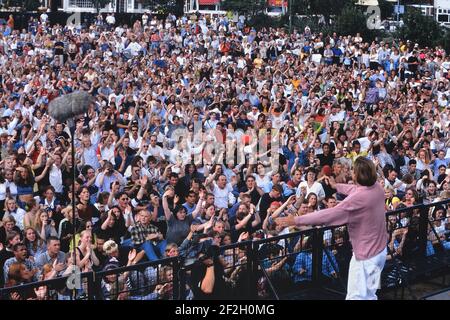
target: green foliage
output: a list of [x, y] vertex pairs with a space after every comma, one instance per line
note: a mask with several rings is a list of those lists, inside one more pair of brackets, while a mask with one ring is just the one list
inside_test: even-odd
[[292, 14], [303, 15], [323, 15], [328, 22], [330, 17], [339, 15], [345, 6], [353, 5], [357, 0], [291, 0], [292, 6]]
[[39, 0], [26, 0], [22, 2], [24, 6], [27, 10], [28, 11], [37, 11], [41, 4]]
[[450, 52], [450, 31], [448, 28], [445, 32], [445, 33], [444, 37], [443, 37], [441, 42], [439, 43], [444, 49], [447, 53]]
[[166, 15], [170, 13], [177, 15], [179, 15], [183, 14], [183, 8], [184, 4], [183, 0], [137, 0], [142, 3], [144, 8], [149, 8], [153, 11], [156, 12], [161, 15]]
[[248, 25], [256, 29], [257, 30], [259, 30], [263, 28], [276, 28], [285, 27], [287, 31], [288, 18], [288, 14], [280, 18], [279, 19], [270, 17], [263, 13], [259, 13], [250, 17], [247, 21]]
[[403, 18], [404, 26], [399, 29], [397, 33], [397, 37], [403, 40], [410, 40], [413, 42], [419, 43], [422, 46], [434, 46], [442, 43], [444, 32], [437, 22], [435, 21], [433, 17], [425, 16], [417, 9], [411, 7], [407, 7], [407, 10]]
[[355, 6], [347, 6], [342, 10], [341, 14], [337, 17], [336, 22], [336, 33], [343, 35], [353, 35], [359, 32], [364, 38], [368, 36], [369, 31], [367, 27], [367, 17], [361, 10], [361, 9]]
[[222, 10], [236, 12], [249, 16], [255, 16], [262, 13], [267, 6], [267, 0], [254, 0], [250, 1], [236, 0], [223, 0], [221, 3]]
[[8, 1], [3, 1], [3, 7], [8, 9], [9, 8], [23, 8], [27, 11], [37, 11], [41, 4], [39, 0], [6, 0]]
[[388, 18], [393, 16], [394, 12], [394, 6], [393, 2], [390, 2], [386, 0], [378, 0], [378, 6], [380, 7], [381, 15], [381, 20], [385, 20]]

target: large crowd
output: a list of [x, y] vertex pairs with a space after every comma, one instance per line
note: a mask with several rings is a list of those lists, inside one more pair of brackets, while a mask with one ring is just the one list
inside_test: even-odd
[[[296, 228], [281, 228], [274, 223], [276, 216], [301, 215], [337, 205], [345, 197], [334, 189], [334, 183], [352, 183], [351, 166], [358, 157], [370, 158], [377, 166], [379, 181], [386, 193], [386, 211], [446, 199], [450, 196], [450, 58], [442, 48], [423, 47], [413, 42], [368, 42], [359, 35], [316, 34], [308, 28], [288, 34], [284, 29], [252, 29], [240, 18], [235, 20], [222, 16], [168, 16], [163, 21], [146, 14], [131, 26], [117, 24], [113, 15], [100, 16], [90, 25], [51, 25], [46, 15], [30, 19], [27, 30], [15, 30], [12, 17], [0, 30], [0, 158], [0, 287], [54, 278], [70, 274], [75, 266], [82, 271], [100, 271], [184, 254], [193, 238], [202, 237], [219, 246], [247, 240], [266, 238], [291, 232]], [[94, 98], [86, 113], [77, 118], [73, 130], [65, 123], [58, 123], [48, 115], [48, 104], [57, 97], [81, 90], [89, 92]], [[284, 244], [268, 247], [267, 271], [289, 270], [295, 275], [292, 281], [301, 283], [312, 276], [306, 265], [311, 256], [303, 252], [292, 262], [275, 258]], [[438, 233], [430, 242], [442, 241], [449, 249], [448, 208], [438, 206], [432, 213]], [[105, 292], [114, 292], [133, 283], [133, 273], [124, 273], [119, 280], [107, 276], [102, 283]], [[173, 289], [168, 285], [160, 285], [140, 296], [152, 299], [164, 297]], [[221, 252], [223, 264], [246, 260], [245, 252]], [[405, 232], [399, 230], [388, 246], [401, 255]], [[43, 298], [45, 288], [32, 292], [11, 294], [12, 299]], [[331, 277], [336, 275], [335, 265], [324, 260], [323, 273]], [[239, 268], [222, 275], [230, 282], [239, 278]], [[75, 171], [76, 211], [72, 206], [73, 167]], [[115, 299], [134, 299], [130, 294], [110, 294]], [[171, 268], [163, 269], [165, 279], [173, 277]], [[71, 153], [71, 134], [74, 138], [75, 160]], [[62, 291], [57, 294], [61, 300], [68, 295]], [[305, 241], [297, 245], [306, 248], [311, 244]], [[334, 237], [343, 238], [342, 229]]]

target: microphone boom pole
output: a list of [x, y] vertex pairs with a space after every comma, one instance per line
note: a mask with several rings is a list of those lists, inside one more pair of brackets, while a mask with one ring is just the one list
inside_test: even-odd
[[[89, 106], [93, 99], [91, 95], [86, 92], [80, 91], [62, 96], [52, 100], [49, 106], [49, 113], [52, 118], [62, 123], [67, 121], [67, 125], [69, 126], [71, 137], [72, 174], [72, 202], [72, 222], [73, 228], [72, 233], [73, 253], [72, 251], [73, 259], [73, 270], [76, 270], [76, 226], [76, 195], [75, 191], [76, 169], [75, 146], [75, 123], [74, 118], [87, 112]], [[73, 288], [73, 298], [75, 301], [77, 288]]]

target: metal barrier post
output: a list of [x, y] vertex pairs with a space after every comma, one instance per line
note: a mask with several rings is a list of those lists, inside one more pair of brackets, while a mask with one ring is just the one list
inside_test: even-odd
[[419, 253], [421, 257], [425, 257], [426, 255], [427, 240], [428, 228], [428, 215], [429, 207], [427, 206], [422, 205], [419, 210], [420, 210], [419, 227], [419, 246], [418, 244]]
[[180, 265], [180, 267], [178, 273], [179, 274], [178, 279], [178, 292], [179, 290], [178, 298], [179, 296], [178, 300], [186, 300], [186, 294], [185, 296], [186, 288], [186, 269], [185, 267]]
[[258, 259], [258, 244], [249, 240], [246, 246], [247, 256], [247, 270], [250, 270], [248, 279], [249, 281], [249, 298], [257, 299], [258, 295], [257, 289], [258, 283], [258, 268], [259, 264]]
[[180, 281], [180, 276], [179, 274], [181, 270], [180, 267], [180, 260], [178, 259], [173, 262], [173, 279], [172, 283], [173, 287], [173, 300], [178, 300], [183, 292], [185, 292], [186, 291], [182, 289]]
[[88, 287], [88, 300], [96, 300], [96, 296], [97, 297], [99, 292], [98, 289], [101, 288], [101, 284], [97, 283], [100, 282], [96, 279], [99, 277], [96, 277], [95, 272], [91, 272], [87, 275]]
[[[102, 288], [102, 276], [100, 276], [99, 277], [98, 272], [94, 272], [92, 278], [93, 287], [92, 289], [95, 296], [93, 299], [92, 299], [90, 295], [89, 296], [89, 300], [105, 300], [104, 299]], [[91, 286], [92, 285], [89, 285], [89, 289]]]
[[323, 249], [323, 230], [319, 229], [314, 229], [312, 236], [312, 281], [313, 285], [319, 286], [321, 278], [322, 271]]

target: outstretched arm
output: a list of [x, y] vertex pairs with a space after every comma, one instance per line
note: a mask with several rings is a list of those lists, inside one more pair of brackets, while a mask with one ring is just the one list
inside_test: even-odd
[[328, 226], [337, 225], [335, 226], [346, 224], [349, 222], [349, 216], [352, 211], [356, 211], [361, 209], [362, 205], [361, 200], [357, 199], [346, 198], [346, 199], [333, 208], [326, 209], [314, 212], [303, 216], [299, 216], [295, 217], [291, 216], [284, 218], [279, 218], [274, 221], [281, 226], [287, 227], [295, 225], [299, 226], [306, 225], [323, 225]]

